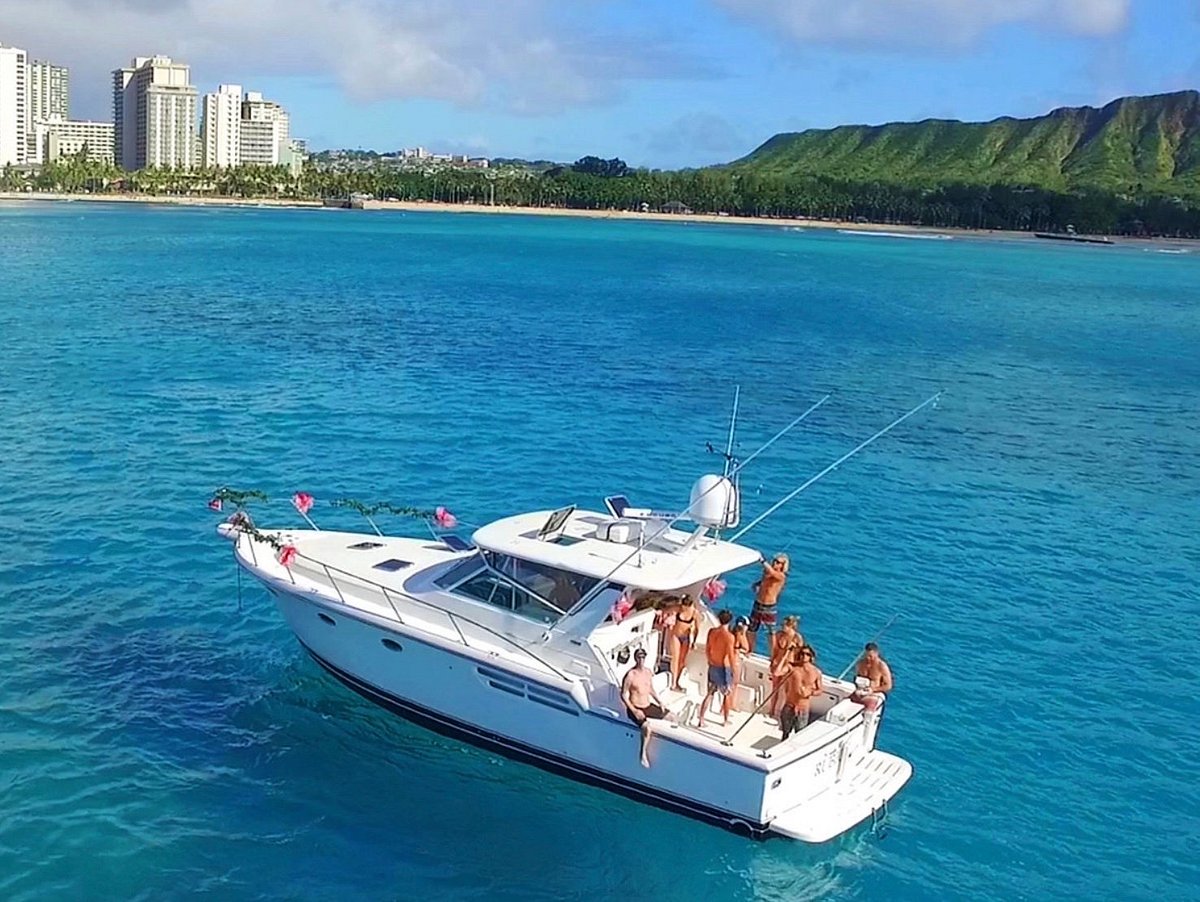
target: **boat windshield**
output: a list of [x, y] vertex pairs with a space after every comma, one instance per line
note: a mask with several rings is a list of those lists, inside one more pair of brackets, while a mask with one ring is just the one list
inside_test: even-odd
[[498, 574], [477, 554], [459, 562], [433, 581], [437, 586], [456, 595], [516, 613], [521, 616], [551, 626], [560, 619], [564, 612], [535, 593], [521, 589], [511, 576]]
[[564, 614], [572, 608], [599, 583], [599, 579], [508, 555], [485, 551], [483, 556], [489, 567], [548, 602]]

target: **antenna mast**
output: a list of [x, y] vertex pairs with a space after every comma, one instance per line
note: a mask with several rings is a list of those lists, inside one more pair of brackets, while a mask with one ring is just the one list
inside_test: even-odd
[[740, 394], [740, 385], [735, 385], [735, 392], [727, 442], [723, 472], [723, 477], [728, 478], [733, 464], [733, 460], [732, 453], [734, 444], [736, 425], [738, 414]]
[[[670, 519], [648, 539], [640, 538], [637, 546], [615, 566], [587, 593], [568, 611], [568, 615], [580, 610], [598, 594], [601, 587], [632, 559], [641, 553], [642, 549], [662, 535], [677, 522], [687, 517], [696, 503], [717, 487], [721, 483], [715, 483], [712, 487], [703, 493], [693, 501], [680, 513]], [[735, 476], [753, 460], [824, 404], [832, 397], [832, 393], [827, 393], [762, 445], [745, 460], [730, 469], [730, 476]]]

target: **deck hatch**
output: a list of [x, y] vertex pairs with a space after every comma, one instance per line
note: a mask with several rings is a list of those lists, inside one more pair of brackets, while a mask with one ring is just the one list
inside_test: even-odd
[[347, 546], [348, 550], [369, 550], [383, 547], [383, 543], [371, 541], [363, 541]]
[[412, 562], [392, 558], [385, 560], [374, 565], [374, 569], [383, 570], [389, 572], [395, 572], [411, 566]]

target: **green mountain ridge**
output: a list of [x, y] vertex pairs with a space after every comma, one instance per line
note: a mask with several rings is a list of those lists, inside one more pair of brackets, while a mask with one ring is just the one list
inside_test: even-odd
[[984, 123], [931, 119], [874, 126], [854, 125], [777, 134], [746, 156], [727, 165], [730, 169], [764, 175], [819, 176], [854, 182], [881, 182], [932, 187], [950, 184], [1002, 184], [1038, 187], [1057, 192], [1096, 188], [1121, 194], [1160, 194], [1200, 197], [1200, 92], [1190, 90], [1158, 95], [1120, 98], [1102, 107], [1057, 108], [1044, 116], [1026, 119], [1003, 117]]

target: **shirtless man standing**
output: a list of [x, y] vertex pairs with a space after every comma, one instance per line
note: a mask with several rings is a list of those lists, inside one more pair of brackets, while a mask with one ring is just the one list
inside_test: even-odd
[[803, 729], [809, 721], [811, 699], [823, 691], [822, 673], [814, 664], [815, 655], [811, 647], [803, 646], [795, 652], [794, 665], [784, 678], [782, 686], [785, 702], [779, 717], [784, 741], [793, 733]]
[[852, 700], [859, 702], [870, 712], [875, 711], [886, 696], [893, 688], [893, 677], [889, 665], [880, 655], [878, 645], [874, 642], [868, 642], [864, 648], [864, 653], [856, 665], [856, 675], [869, 681], [869, 687], [857, 691], [851, 696]]
[[788, 556], [784, 553], [778, 553], [768, 565], [765, 558], [762, 562], [763, 572], [761, 579], [755, 584], [755, 599], [750, 618], [749, 629], [752, 635], [751, 644], [751, 652], [756, 650], [758, 633], [760, 626], [766, 626], [768, 634], [768, 651], [770, 651], [772, 638], [777, 620], [777, 608], [778, 600], [786, 582], [790, 564]]
[[641, 729], [640, 756], [641, 764], [645, 767], [651, 767], [648, 757], [649, 719], [663, 719], [666, 715], [665, 709], [654, 690], [652, 680], [653, 674], [644, 664], [647, 654], [644, 648], [638, 648], [634, 654], [635, 666], [629, 670], [622, 683], [622, 699], [627, 709], [627, 714]]
[[706, 650], [709, 667], [708, 676], [708, 691], [701, 704], [698, 725], [703, 728], [705, 714], [714, 694], [722, 693], [722, 713], [727, 727], [732, 703], [733, 682], [736, 663], [735, 639], [729, 628], [729, 624], [733, 618], [731, 611], [723, 610], [718, 614], [719, 627], [709, 630], [706, 640]]

